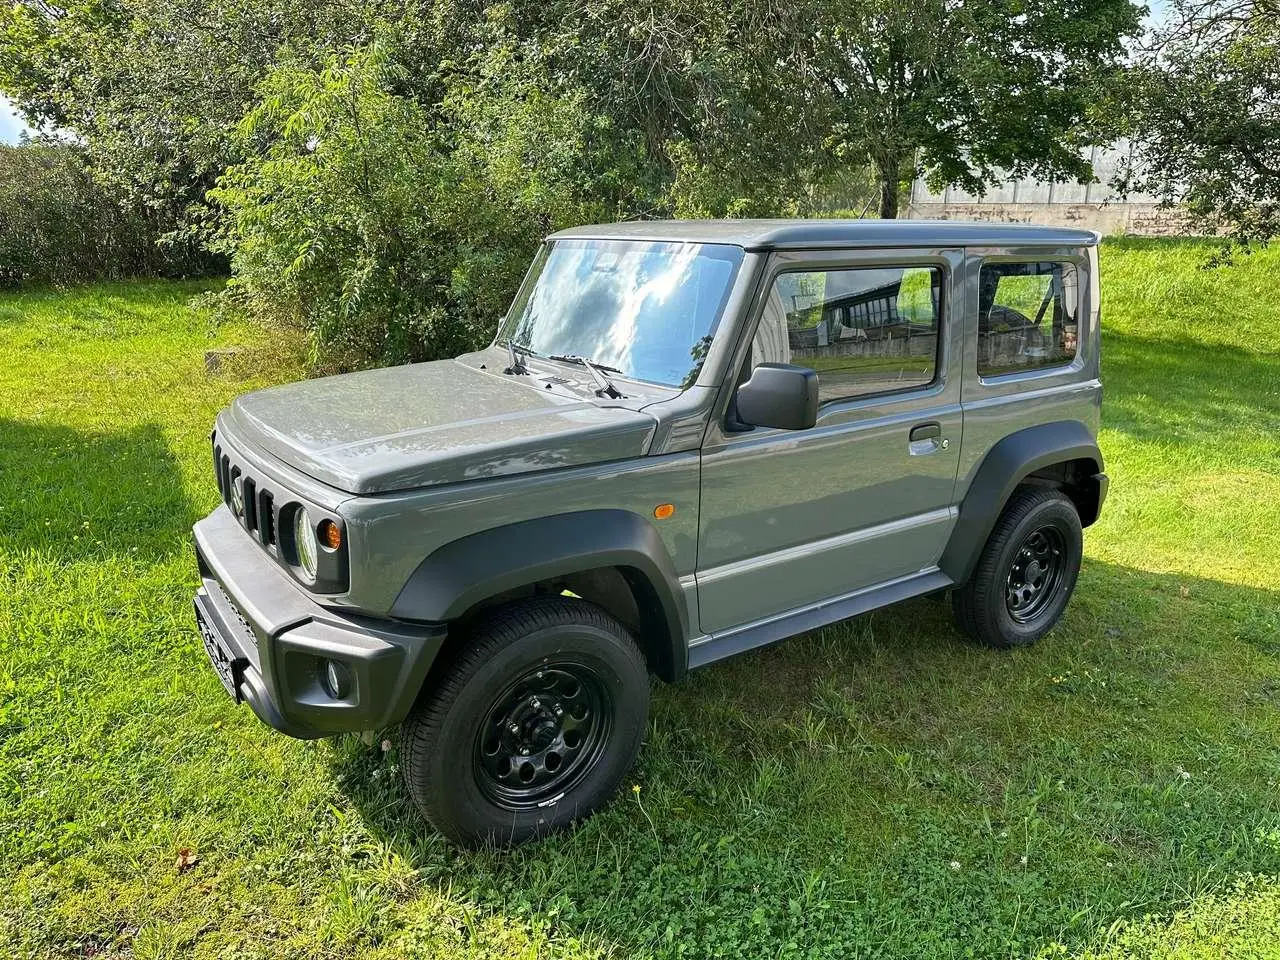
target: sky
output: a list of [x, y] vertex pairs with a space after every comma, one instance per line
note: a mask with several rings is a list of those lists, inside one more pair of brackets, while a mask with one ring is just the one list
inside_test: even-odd
[[13, 144], [17, 142], [19, 134], [25, 128], [25, 124], [16, 115], [7, 98], [0, 94], [0, 143]]

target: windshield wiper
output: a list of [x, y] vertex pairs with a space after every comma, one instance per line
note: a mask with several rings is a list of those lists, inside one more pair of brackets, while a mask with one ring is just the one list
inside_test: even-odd
[[528, 375], [529, 371], [521, 354], [530, 355], [534, 352], [527, 348], [517, 345], [511, 338], [507, 338], [505, 343], [509, 356], [509, 366], [503, 373], [515, 375]]
[[597, 386], [597, 396], [606, 396], [612, 399], [619, 399], [624, 398], [624, 394], [609, 379], [603, 371], [618, 373], [623, 372], [617, 368], [597, 363], [585, 357], [578, 355], [551, 355], [547, 359], [581, 365], [588, 371]]

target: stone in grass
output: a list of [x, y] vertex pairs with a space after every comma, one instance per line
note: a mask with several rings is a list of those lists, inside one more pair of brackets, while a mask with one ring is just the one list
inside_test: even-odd
[[237, 347], [230, 347], [206, 350], [204, 354], [204, 362], [207, 375], [214, 376], [218, 375], [228, 367], [229, 363], [241, 350]]

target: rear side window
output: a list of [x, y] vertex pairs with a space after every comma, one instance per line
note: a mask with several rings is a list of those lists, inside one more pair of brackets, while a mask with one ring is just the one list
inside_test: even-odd
[[820, 402], [840, 400], [926, 386], [936, 378], [941, 310], [942, 271], [931, 267], [884, 267], [784, 273], [775, 280], [753, 342], [753, 363], [784, 362], [810, 367], [818, 372]]
[[1058, 262], [1006, 262], [985, 264], [981, 269], [978, 323], [978, 373], [986, 377], [1069, 364], [1076, 356], [1078, 335], [1077, 313], [1079, 300], [1076, 268], [1070, 264]]

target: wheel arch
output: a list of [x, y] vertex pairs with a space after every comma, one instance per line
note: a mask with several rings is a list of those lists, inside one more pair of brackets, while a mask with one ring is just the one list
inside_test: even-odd
[[687, 670], [688, 623], [681, 588], [670, 556], [659, 534], [645, 518], [626, 510], [609, 509], [574, 512], [532, 519], [471, 534], [438, 548], [422, 561], [399, 592], [390, 614], [397, 619], [444, 622], [463, 626], [481, 612], [497, 604], [523, 597], [568, 591], [605, 609], [632, 630], [652, 672], [669, 682], [679, 679]]
[[1103, 470], [1103, 458], [1092, 433], [1081, 421], [1055, 421], [1017, 431], [1001, 439], [988, 452], [975, 471], [960, 506], [957, 522], [939, 563], [943, 572], [957, 584], [967, 582], [998, 518], [1013, 492], [1021, 485], [1043, 486], [1060, 489], [1071, 499], [1080, 515], [1082, 526], [1090, 526], [1097, 518], [1107, 491], [1107, 478]]

